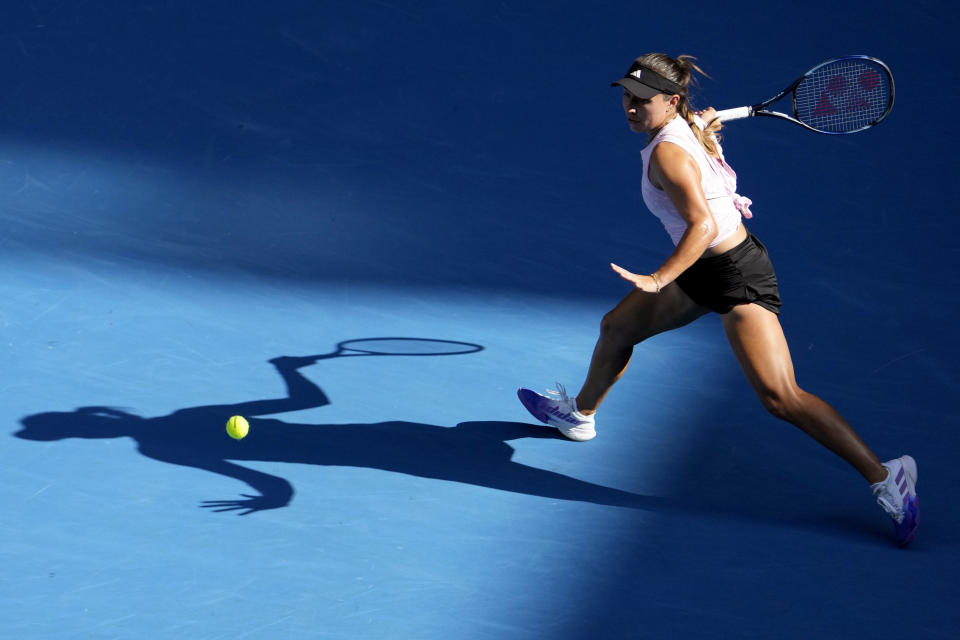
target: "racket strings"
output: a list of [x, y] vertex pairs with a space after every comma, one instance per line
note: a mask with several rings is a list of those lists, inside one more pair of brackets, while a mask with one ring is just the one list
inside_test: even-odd
[[833, 133], [851, 132], [873, 125], [889, 111], [892, 98], [892, 86], [887, 69], [872, 61], [860, 59], [834, 61], [816, 70], [806, 77], [796, 88], [794, 94], [797, 119], [818, 130]]

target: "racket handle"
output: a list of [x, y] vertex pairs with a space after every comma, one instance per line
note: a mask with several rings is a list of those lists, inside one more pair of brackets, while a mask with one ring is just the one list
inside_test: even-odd
[[723, 110], [717, 112], [716, 117], [720, 119], [722, 122], [750, 117], [753, 115], [753, 108], [749, 106], [741, 107]]

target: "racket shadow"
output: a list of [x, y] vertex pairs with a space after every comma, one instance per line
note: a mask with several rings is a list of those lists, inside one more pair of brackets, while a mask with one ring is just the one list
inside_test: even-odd
[[[562, 438], [555, 429], [514, 422], [468, 421], [452, 427], [397, 420], [377, 423], [335, 424], [299, 424], [261, 416], [324, 406], [330, 402], [322, 390], [299, 370], [318, 361], [316, 356], [298, 358], [282, 357], [270, 360], [289, 388], [287, 397], [232, 404], [184, 408], [166, 416], [147, 418], [109, 407], [83, 407], [71, 412], [46, 412], [24, 417], [17, 438], [45, 442], [69, 439], [133, 438], [141, 455], [159, 462], [198, 469], [235, 479], [247, 487], [238, 497], [201, 502], [203, 508], [242, 515], [289, 505], [296, 491], [287, 479], [248, 467], [243, 462], [285, 462], [334, 467], [362, 467], [540, 497], [650, 510], [661, 505], [660, 499], [587, 482], [557, 472], [536, 468], [513, 461], [514, 448], [507, 442], [525, 438]], [[225, 435], [223, 425], [231, 415], [246, 415], [252, 424], [249, 436], [236, 442]]]

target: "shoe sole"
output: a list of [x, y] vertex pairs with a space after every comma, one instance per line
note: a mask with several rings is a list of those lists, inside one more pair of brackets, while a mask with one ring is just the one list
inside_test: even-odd
[[571, 440], [579, 442], [584, 442], [593, 439], [596, 435], [595, 430], [590, 432], [584, 433], [578, 432], [573, 430], [557, 426], [558, 430], [566, 437]]
[[914, 514], [913, 525], [911, 529], [902, 540], [898, 541], [900, 546], [906, 546], [912, 541], [919, 528], [919, 500], [915, 489], [918, 478], [918, 467], [915, 460], [910, 455], [905, 455], [900, 458], [905, 473], [908, 477], [913, 488], [913, 499], [910, 505]]
[[914, 514], [913, 525], [909, 532], [897, 543], [902, 547], [907, 545], [914, 539], [919, 527], [919, 499], [915, 496], [911, 504], [912, 510]]

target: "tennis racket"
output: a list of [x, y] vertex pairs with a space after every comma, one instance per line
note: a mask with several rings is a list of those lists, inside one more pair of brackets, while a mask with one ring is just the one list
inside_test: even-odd
[[[880, 60], [868, 56], [856, 55], [831, 60], [818, 64], [772, 98], [758, 104], [719, 111], [716, 115], [722, 122], [756, 116], [767, 116], [788, 120], [814, 132], [829, 134], [847, 134], [864, 130], [880, 123], [891, 111], [894, 101], [894, 81], [889, 68]], [[792, 93], [793, 116], [767, 109], [767, 107]]]

